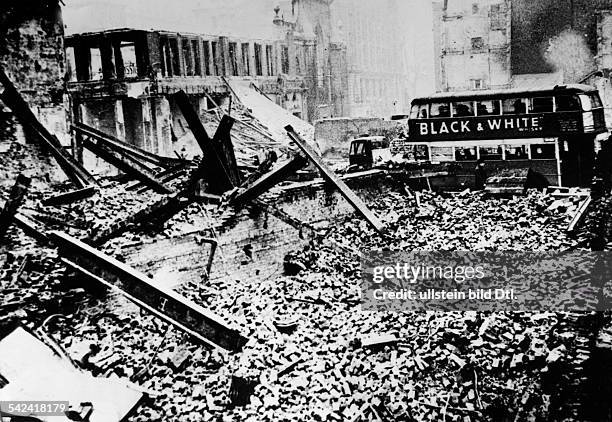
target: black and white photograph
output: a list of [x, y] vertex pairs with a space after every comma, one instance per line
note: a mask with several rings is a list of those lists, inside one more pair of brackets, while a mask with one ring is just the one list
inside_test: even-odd
[[612, 0], [0, 0], [0, 422], [612, 422]]

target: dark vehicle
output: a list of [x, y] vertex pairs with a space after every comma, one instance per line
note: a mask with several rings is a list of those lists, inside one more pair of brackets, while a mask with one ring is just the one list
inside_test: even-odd
[[597, 90], [587, 85], [569, 85], [538, 89], [520, 90], [479, 91], [458, 93], [442, 93], [413, 100], [409, 124], [409, 138], [403, 141], [403, 149], [409, 159], [434, 163], [455, 163], [460, 186], [471, 185], [474, 179], [474, 168], [478, 160], [485, 160], [491, 174], [511, 170], [532, 170], [544, 176], [551, 185], [578, 186], [587, 186], [591, 183], [595, 152], [594, 144], [597, 136], [607, 132], [603, 106]]
[[369, 169], [378, 164], [383, 164], [391, 159], [390, 144], [383, 136], [369, 136], [355, 139], [351, 142], [349, 153], [349, 162], [350, 168]]

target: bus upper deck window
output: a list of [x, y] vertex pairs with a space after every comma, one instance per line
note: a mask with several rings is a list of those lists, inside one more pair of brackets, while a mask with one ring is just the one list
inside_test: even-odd
[[563, 96], [557, 96], [555, 100], [556, 100], [556, 111], [577, 111], [581, 110], [580, 101], [576, 96], [565, 95]]
[[504, 114], [527, 114], [527, 107], [526, 100], [522, 98], [510, 98], [502, 101], [503, 111]]
[[460, 117], [465, 117], [474, 116], [474, 112], [473, 103], [471, 102], [455, 102], [457, 103], [452, 103], [453, 115], [453, 116]]
[[497, 115], [501, 114], [500, 111], [500, 102], [497, 100], [488, 100], [486, 101], [480, 101], [476, 103], [476, 110], [478, 116], [491, 115]]
[[429, 105], [425, 104], [424, 105], [420, 105], [418, 108], [418, 118], [425, 119], [429, 118]]
[[587, 112], [592, 111], [593, 107], [592, 106], [591, 98], [587, 95], [582, 95], [582, 93], [579, 97], [581, 102], [582, 108], [582, 110]]
[[429, 114], [428, 112], [428, 108], [429, 108], [427, 104], [423, 105], [416, 105], [416, 104], [412, 106], [411, 111], [410, 117], [411, 119], [428, 118]]
[[450, 108], [448, 103], [433, 103], [431, 104], [430, 113], [430, 117], [435, 118], [439, 117], [441, 118], [446, 117], [450, 117]]
[[603, 106], [602, 102], [598, 94], [591, 94], [590, 96], [593, 110], [594, 109], [598, 108], [602, 108]]
[[536, 97], [531, 99], [531, 112], [536, 113], [540, 113], [553, 112], [553, 97]]
[[539, 144], [537, 145], [531, 145], [531, 159], [555, 159], [555, 145], [549, 145]]

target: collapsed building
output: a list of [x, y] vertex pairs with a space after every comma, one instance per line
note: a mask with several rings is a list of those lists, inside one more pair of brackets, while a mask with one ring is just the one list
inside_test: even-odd
[[[375, 170], [344, 176], [336, 176], [316, 153], [312, 127], [270, 99], [271, 93], [218, 76], [213, 87], [192, 88], [196, 76], [166, 76], [165, 82], [147, 74], [152, 57], [138, 52], [156, 44], [163, 58], [168, 51], [167, 71], [194, 69], [201, 38], [193, 36], [188, 44], [161, 32], [112, 31], [103, 44], [83, 44], [81, 60], [75, 43], [75, 69], [88, 79], [68, 83], [77, 100], [69, 110], [76, 117], [70, 128], [50, 125], [42, 112], [48, 107], [65, 116], [64, 106], [27, 97], [37, 92], [44, 96], [61, 84], [63, 57], [59, 42], [46, 51], [43, 43], [27, 43], [24, 52], [55, 54], [49, 65], [53, 76], [42, 82], [34, 77], [19, 81], [24, 62], [7, 62], [0, 82], [11, 135], [4, 139], [1, 218], [0, 396], [4, 399], [63, 396], [75, 407], [68, 412], [72, 420], [110, 421], [132, 414], [133, 421], [196, 420], [226, 417], [237, 419], [400, 420], [408, 415], [417, 420], [448, 418], [454, 420], [544, 418], [556, 412], [580, 419], [592, 380], [605, 387], [607, 371], [592, 371], [609, 357], [609, 332], [599, 333], [600, 315], [549, 312], [482, 315], [472, 313], [365, 314], [359, 310], [359, 248], [401, 250], [407, 248], [506, 249], [536, 247], [547, 251], [581, 245], [565, 233], [565, 225], [584, 199], [580, 191], [489, 201], [468, 192], [447, 196], [411, 191], [384, 171]], [[39, 16], [14, 20], [18, 33], [54, 34]], [[180, 124], [200, 150], [194, 160], [173, 147]], [[83, 150], [121, 171], [118, 177], [101, 176], [92, 162], [75, 160]], [[159, 117], [151, 111], [151, 97], [176, 112]], [[324, 177], [303, 181], [306, 157]], [[258, 166], [248, 160], [261, 151], [271, 152]], [[596, 412], [607, 412], [603, 394]], [[126, 116], [135, 118], [136, 124], [127, 129]], [[29, 155], [22, 147], [34, 147], [38, 156]], [[28, 193], [29, 177], [38, 178]], [[50, 174], [64, 175], [60, 184]]]

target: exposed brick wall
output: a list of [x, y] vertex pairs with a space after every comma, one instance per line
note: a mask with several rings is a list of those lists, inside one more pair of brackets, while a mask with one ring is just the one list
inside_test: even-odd
[[[244, 278], [265, 278], [282, 271], [283, 260], [286, 254], [304, 247], [310, 240], [306, 231], [302, 231], [258, 207], [247, 207], [227, 213], [224, 219], [215, 221], [215, 231], [219, 244], [211, 272], [211, 278], [216, 279], [240, 280]], [[170, 238], [129, 245], [122, 249], [123, 257], [127, 263], [146, 273], [153, 275], [165, 268], [179, 271], [178, 278], [182, 282], [200, 282], [209, 256], [209, 247], [198, 240], [198, 237], [210, 237], [212, 232], [205, 230], [196, 234], [192, 233]], [[341, 220], [354, 212], [352, 208], [340, 195], [337, 191], [331, 191], [323, 182], [294, 188], [277, 190], [274, 194], [266, 196], [266, 202], [304, 223], [319, 226], [325, 226]], [[384, 192], [392, 189], [391, 185], [378, 175], [376, 177], [364, 178], [349, 183], [360, 197], [366, 201]], [[246, 253], [249, 249], [251, 257]]]
[[[20, 1], [8, 0], [0, 3], [0, 63], [39, 119], [64, 142], [68, 143], [67, 130], [67, 115], [64, 104], [63, 78], [65, 71], [65, 61], [63, 43], [63, 23], [61, 17], [61, 10], [56, 0], [26, 0]], [[23, 131], [18, 129], [12, 116], [5, 111], [0, 114], [0, 131], [1, 141], [17, 141], [24, 142]]]

